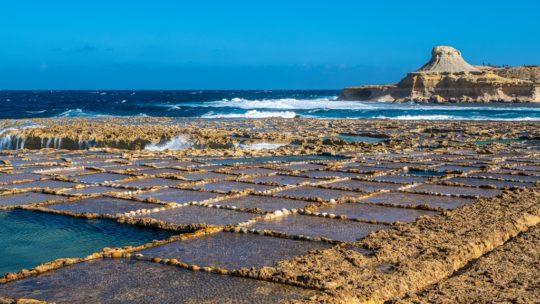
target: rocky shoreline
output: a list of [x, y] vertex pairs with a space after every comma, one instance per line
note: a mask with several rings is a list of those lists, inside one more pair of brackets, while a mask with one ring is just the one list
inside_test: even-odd
[[340, 95], [340, 100], [394, 102], [449, 103], [532, 103], [540, 102], [540, 67], [532, 66], [499, 68], [486, 66], [473, 66], [464, 61], [459, 51], [451, 47], [441, 46], [433, 48], [431, 60], [417, 71], [410, 73], [397, 84], [393, 85], [373, 85], [345, 88]]

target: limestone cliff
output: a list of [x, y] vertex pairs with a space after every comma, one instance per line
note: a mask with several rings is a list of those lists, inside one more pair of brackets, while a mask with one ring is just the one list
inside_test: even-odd
[[443, 46], [433, 47], [431, 60], [417, 71], [410, 73], [396, 85], [376, 85], [345, 88], [339, 99], [348, 100], [398, 102], [414, 101], [419, 102], [540, 102], [540, 67], [522, 67], [508, 68], [476, 67], [469, 64], [464, 60], [459, 51], [451, 47]]

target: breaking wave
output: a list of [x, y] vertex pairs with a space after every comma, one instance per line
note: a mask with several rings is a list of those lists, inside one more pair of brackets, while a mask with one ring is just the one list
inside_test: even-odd
[[184, 150], [189, 148], [193, 146], [189, 136], [181, 134], [173, 138], [166, 142], [157, 144], [151, 144], [148, 145], [143, 149], [151, 151], [180, 150]]
[[487, 120], [494, 121], [540, 121], [540, 117], [525, 117], [507, 118], [503, 118], [480, 116], [468, 116], [446, 115], [399, 115], [394, 117], [384, 116], [378, 116], [374, 118], [381, 119], [408, 120], [462, 120], [483, 121]]
[[204, 118], [270, 118], [274, 117], [281, 118], [293, 118], [297, 116], [296, 112], [290, 111], [265, 111], [251, 110], [244, 113], [231, 113], [225, 114], [215, 113], [211, 111], [201, 116]]

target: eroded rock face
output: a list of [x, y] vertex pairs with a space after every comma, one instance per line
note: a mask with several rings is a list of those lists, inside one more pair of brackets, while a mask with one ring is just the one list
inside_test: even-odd
[[432, 57], [430, 61], [418, 70], [418, 72], [435, 73], [443, 73], [445, 72], [450, 73], [473, 72], [479, 72], [481, 70], [467, 63], [463, 58], [460, 51], [452, 47], [446, 46], [437, 46], [432, 49]]
[[476, 67], [469, 64], [464, 60], [459, 51], [451, 47], [441, 46], [433, 48], [431, 60], [417, 71], [410, 73], [396, 85], [385, 85], [354, 87], [344, 89], [339, 99], [348, 100], [397, 102], [413, 101], [423, 102], [540, 102], [540, 67], [532, 67], [499, 68], [483, 67]]

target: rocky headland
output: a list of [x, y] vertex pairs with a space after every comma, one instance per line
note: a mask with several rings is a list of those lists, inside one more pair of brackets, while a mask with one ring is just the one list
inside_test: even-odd
[[496, 102], [518, 102], [523, 103], [540, 102], [540, 66], [507, 67], [475, 66], [471, 65], [464, 60], [460, 51], [452, 47], [446, 46], [433, 47], [431, 60], [417, 71], [409, 73], [397, 84], [391, 85], [372, 85], [344, 88], [339, 99], [345, 100], [396, 102], [405, 102], [409, 101], [420, 102], [450, 103], [469, 102], [481, 103]]

